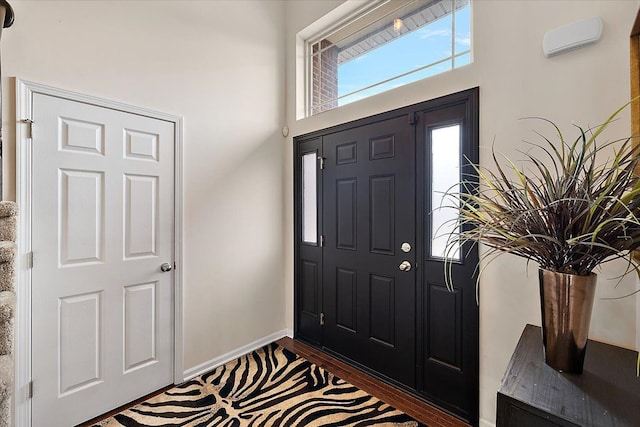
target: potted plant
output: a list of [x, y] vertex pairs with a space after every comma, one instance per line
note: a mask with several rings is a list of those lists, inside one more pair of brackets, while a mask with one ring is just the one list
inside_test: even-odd
[[[553, 126], [555, 138], [549, 139], [542, 135], [540, 144], [531, 144], [531, 150], [525, 152], [521, 167], [506, 157], [501, 162], [493, 151], [494, 171], [473, 164], [471, 176], [447, 193], [459, 213], [456, 230], [449, 238], [448, 248], [454, 250], [466, 243], [482, 243], [489, 248], [481, 257], [489, 263], [502, 253], [510, 253], [538, 263], [539, 269], [543, 338], [546, 363], [556, 369], [571, 373], [581, 373], [583, 364], [597, 277], [594, 270], [603, 263], [623, 257], [629, 263], [624, 275], [639, 268], [632, 252], [640, 246], [640, 189], [640, 151], [629, 138], [601, 143], [596, 140], [626, 106], [625, 104], [598, 127], [586, 129], [576, 126], [578, 136], [572, 140], [566, 140], [557, 125], [547, 119], [539, 119]], [[450, 275], [446, 282], [452, 286]]]

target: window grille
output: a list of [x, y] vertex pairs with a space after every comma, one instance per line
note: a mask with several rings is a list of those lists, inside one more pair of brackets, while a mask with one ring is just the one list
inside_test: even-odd
[[339, 106], [471, 63], [471, 0], [404, 0], [378, 2], [357, 14], [356, 18], [341, 24], [322, 34], [307, 40], [307, 52], [308, 94], [307, 117]]

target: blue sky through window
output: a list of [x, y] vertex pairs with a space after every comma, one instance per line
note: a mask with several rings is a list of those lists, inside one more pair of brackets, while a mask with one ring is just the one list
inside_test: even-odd
[[[338, 96], [340, 97], [402, 74], [433, 64], [433, 65], [407, 75], [339, 99], [338, 104], [342, 105], [428, 77], [470, 63], [470, 52], [455, 58], [455, 65], [452, 64], [452, 16], [451, 14], [412, 32], [406, 34], [382, 46], [352, 60], [338, 66]], [[470, 5], [455, 11], [455, 24], [454, 55], [470, 51]], [[434, 64], [448, 58], [449, 60]]]

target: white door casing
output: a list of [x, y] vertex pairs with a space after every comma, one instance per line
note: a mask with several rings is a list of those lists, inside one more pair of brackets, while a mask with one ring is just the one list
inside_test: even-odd
[[[19, 81], [19, 118], [33, 120], [32, 132], [22, 124], [19, 128], [18, 197], [22, 210], [19, 248], [21, 261], [26, 261], [28, 252], [33, 252], [33, 269], [23, 263], [19, 267], [19, 288], [23, 285], [26, 292], [18, 292], [18, 305], [30, 314], [31, 320], [18, 316], [18, 327], [27, 325], [31, 336], [17, 333], [16, 425], [71, 425], [84, 421], [171, 383], [182, 381], [181, 282], [177, 271], [161, 272], [160, 264], [180, 265], [181, 210], [180, 205], [180, 152], [181, 122], [179, 118]], [[34, 397], [29, 401], [26, 391], [30, 378], [33, 382]], [[31, 362], [30, 370], [22, 360]]]

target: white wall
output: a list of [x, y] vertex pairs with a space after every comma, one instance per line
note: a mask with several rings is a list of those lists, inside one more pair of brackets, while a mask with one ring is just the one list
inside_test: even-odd
[[15, 150], [12, 76], [178, 115], [184, 116], [184, 265], [185, 369], [191, 368], [284, 328], [283, 187], [284, 141], [280, 132], [284, 119], [284, 8], [282, 2], [197, 1], [12, 1], [16, 16], [15, 25], [2, 33], [5, 149], [5, 197], [13, 199]]
[[[527, 149], [522, 139], [532, 139], [531, 122], [517, 119], [528, 116], [544, 116], [557, 122], [572, 136], [571, 122], [587, 126], [597, 124], [629, 99], [629, 34], [639, 6], [638, 1], [481, 1], [473, 2], [473, 22], [474, 64], [309, 118], [296, 121], [296, 62], [301, 58], [296, 51], [296, 34], [329, 11], [340, 5], [342, 1], [287, 2], [287, 122], [293, 136], [473, 87], [480, 86], [480, 125], [481, 163], [490, 166], [489, 150], [494, 138], [496, 150], [518, 159], [517, 149]], [[490, 265], [481, 281], [480, 332], [480, 417], [491, 423], [495, 420], [495, 395], [509, 358], [526, 323], [540, 324], [539, 301], [536, 266], [531, 266], [527, 275], [525, 262], [509, 255]], [[636, 304], [634, 298], [607, 300], [599, 298], [595, 303], [590, 337], [632, 348], [636, 345]], [[604, 24], [603, 37], [598, 44], [548, 59], [543, 56], [541, 46], [544, 33], [558, 26], [594, 16], [602, 16]], [[292, 146], [287, 151], [287, 233], [287, 327], [293, 327], [292, 202]], [[616, 289], [613, 281], [605, 279], [617, 275], [623, 265], [608, 266], [600, 275], [597, 297], [623, 295], [636, 289], [635, 279], [627, 278]], [[610, 128], [609, 137], [614, 138], [630, 135], [629, 111], [625, 111], [620, 121]]]

